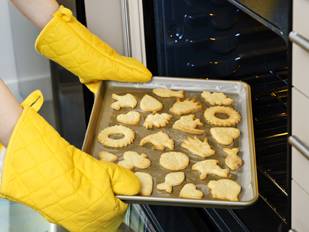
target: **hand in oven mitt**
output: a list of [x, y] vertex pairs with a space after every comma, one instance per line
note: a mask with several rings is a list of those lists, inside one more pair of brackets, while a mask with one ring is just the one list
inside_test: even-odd
[[37, 112], [43, 103], [43, 98], [40, 91], [36, 91], [23, 102], [23, 112], [15, 127], [7, 148], [0, 185], [0, 193], [2, 197], [25, 204], [38, 211], [50, 221], [61, 225], [70, 231], [92, 232], [97, 231], [116, 231], [121, 222], [127, 207], [126, 204], [115, 198], [114, 194], [134, 195], [140, 191], [140, 183], [133, 173], [115, 164], [97, 160], [71, 145], [58, 134]]
[[61, 65], [79, 77], [81, 82], [86, 84], [88, 88], [95, 93], [98, 89], [99, 84], [101, 80], [114, 80], [122, 82], [146, 82], [150, 80], [152, 75], [148, 69], [136, 59], [122, 56], [101, 40], [80, 23], [79, 23], [70, 10], [60, 5], [53, 17], [43, 29], [37, 39], [35, 45], [36, 50], [41, 54]]

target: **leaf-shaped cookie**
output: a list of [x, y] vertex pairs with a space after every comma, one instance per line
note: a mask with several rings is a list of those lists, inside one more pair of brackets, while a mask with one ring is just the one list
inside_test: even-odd
[[204, 99], [207, 102], [211, 105], [231, 105], [233, 103], [233, 99], [230, 98], [225, 95], [224, 93], [220, 92], [213, 92], [203, 91], [201, 95]]
[[182, 142], [181, 147], [182, 147], [188, 150], [192, 153], [203, 158], [211, 156], [215, 154], [215, 152], [210, 146], [206, 137], [203, 142], [196, 137], [192, 138], [193, 137], [188, 137]]
[[195, 119], [195, 116], [192, 114], [184, 116], [183, 116], [173, 124], [173, 128], [190, 134], [203, 134], [204, 132], [205, 131], [201, 129], [197, 129], [195, 128], [199, 126], [203, 126], [203, 125], [199, 119]]
[[177, 100], [170, 109], [170, 112], [177, 115], [189, 114], [190, 113], [195, 112], [201, 109], [202, 107], [200, 103], [193, 99], [186, 99], [183, 101], [182, 101], [178, 99]]
[[172, 117], [170, 114], [165, 113], [159, 114], [160, 113], [156, 113], [154, 114], [150, 114], [147, 116], [143, 125], [145, 128], [150, 129], [154, 127], [157, 128], [161, 128], [166, 126], [169, 122]]

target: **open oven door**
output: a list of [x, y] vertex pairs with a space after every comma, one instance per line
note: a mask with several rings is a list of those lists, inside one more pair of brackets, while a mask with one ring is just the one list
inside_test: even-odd
[[[251, 85], [252, 92], [260, 197], [256, 204], [245, 209], [186, 208], [182, 207], [143, 205], [131, 205], [126, 218], [126, 224], [134, 231], [287, 231], [290, 226], [290, 171], [289, 151], [287, 147], [287, 139], [289, 134], [290, 80], [290, 49], [287, 42], [290, 25], [290, 14], [291, 9], [289, 1], [269, 1], [262, 3], [258, 1], [234, 0], [171, 0], [167, 1], [131, 0], [114, 1], [102, 0], [85, 1], [85, 7], [87, 19], [87, 26], [121, 53], [138, 59], [146, 65], [154, 75], [165, 76], [205, 77], [216, 79], [229, 79], [245, 81]], [[109, 24], [112, 19], [113, 25]]]

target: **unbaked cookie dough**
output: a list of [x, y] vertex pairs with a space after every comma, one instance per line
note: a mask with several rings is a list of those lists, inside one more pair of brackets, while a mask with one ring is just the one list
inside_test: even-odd
[[166, 152], [161, 154], [159, 162], [162, 167], [169, 170], [174, 171], [179, 171], [185, 169], [189, 164], [189, 159], [187, 155], [181, 152], [176, 152], [172, 151], [174, 152]]
[[[98, 137], [98, 141], [103, 145], [108, 147], [119, 148], [124, 147], [130, 144], [134, 141], [135, 137], [135, 134], [133, 130], [127, 127], [120, 125], [116, 125], [114, 126], [108, 127], [104, 129], [99, 133]], [[116, 135], [114, 134], [121, 134], [124, 136], [121, 138], [111, 138], [112, 135]]]
[[166, 133], [159, 131], [161, 132], [159, 132], [152, 134], [149, 135], [143, 138], [140, 142], [140, 146], [142, 146], [148, 143], [151, 143], [154, 147], [155, 149], [163, 151], [166, 148], [173, 150], [174, 148], [174, 142]]
[[137, 101], [135, 97], [131, 94], [127, 94], [123, 95], [112, 94], [112, 98], [116, 101], [111, 104], [111, 108], [115, 110], [120, 110], [122, 108], [126, 107], [135, 108], [136, 104], [137, 106]]

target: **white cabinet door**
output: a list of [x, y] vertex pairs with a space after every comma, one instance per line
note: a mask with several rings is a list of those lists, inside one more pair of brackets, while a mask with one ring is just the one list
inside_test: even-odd
[[292, 183], [292, 228], [297, 232], [305, 232], [309, 231], [309, 196], [298, 184], [298, 183], [293, 180]]
[[293, 3], [293, 30], [299, 33], [309, 39], [309, 0], [294, 0]]

